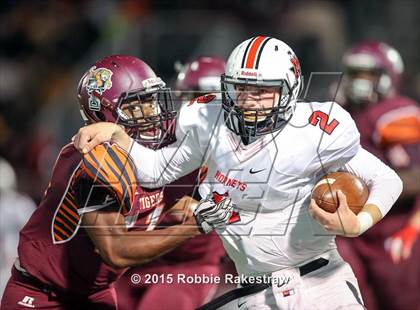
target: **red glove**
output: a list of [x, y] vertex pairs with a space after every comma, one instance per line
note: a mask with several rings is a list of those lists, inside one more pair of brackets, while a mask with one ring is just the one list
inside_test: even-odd
[[399, 263], [409, 258], [411, 254], [412, 248], [418, 236], [418, 232], [416, 228], [412, 225], [408, 224], [400, 230], [395, 233], [390, 237], [385, 240], [385, 250], [390, 254], [391, 258], [394, 263]]

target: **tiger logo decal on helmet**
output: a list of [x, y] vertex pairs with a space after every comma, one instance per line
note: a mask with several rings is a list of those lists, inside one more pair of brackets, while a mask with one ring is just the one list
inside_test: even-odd
[[88, 105], [90, 110], [96, 111], [100, 111], [100, 101], [93, 93], [95, 92], [101, 95], [107, 90], [111, 89], [112, 85], [112, 81], [111, 79], [113, 72], [106, 68], [96, 68], [94, 65], [89, 71], [89, 75], [88, 80], [86, 85], [86, 89], [89, 96], [89, 103]]

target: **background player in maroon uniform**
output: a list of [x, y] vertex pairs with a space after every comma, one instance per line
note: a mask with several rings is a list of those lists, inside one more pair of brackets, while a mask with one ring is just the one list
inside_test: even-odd
[[[151, 232], [160, 220], [164, 205], [162, 189], [147, 190], [137, 185], [133, 166], [117, 146], [99, 147], [83, 158], [71, 144], [67, 144], [61, 151], [56, 162], [50, 184], [41, 203], [21, 232], [18, 251], [19, 257], [13, 267], [12, 274], [2, 299], [1, 309], [31, 308], [44, 309], [115, 309], [117, 304], [113, 284], [128, 267], [145, 263], [177, 246], [182, 242], [199, 233], [194, 218], [188, 218], [185, 223], [190, 225], [178, 225]], [[81, 112], [87, 122], [106, 121], [117, 122], [125, 127], [131, 137], [152, 148], [160, 147], [174, 140], [172, 122], [176, 114], [171, 107], [170, 94], [165, 85], [143, 61], [131, 56], [110, 56], [100, 60], [82, 77], [78, 89]]]
[[[165, 255], [141, 267], [130, 269], [116, 284], [119, 303], [121, 309], [194, 309], [203, 304], [214, 295], [218, 287], [211, 283], [198, 283], [186, 284], [159, 280], [156, 284], [148, 284], [144, 282], [137, 284], [133, 284], [130, 277], [134, 274], [140, 274], [144, 280], [149, 275], [155, 275], [162, 280], [161, 275], [171, 274], [175, 280], [178, 275], [192, 276], [197, 275], [201, 277], [208, 276], [213, 277], [221, 274], [221, 259], [225, 254], [221, 241], [215, 233], [199, 236], [189, 241]], [[175, 82], [174, 92], [178, 108], [183, 103], [210, 92], [220, 91], [220, 77], [224, 70], [225, 64], [223, 60], [212, 57], [200, 57], [182, 66]], [[172, 205], [185, 195], [191, 195], [198, 200], [202, 200], [198, 193], [198, 186], [200, 179], [204, 179], [207, 169], [203, 167], [200, 172], [196, 171], [165, 187], [164, 192], [167, 205]], [[168, 225], [176, 225], [183, 216], [185, 210], [176, 210], [164, 217], [163, 222]]]
[[346, 72], [344, 86], [345, 106], [351, 112], [360, 132], [362, 145], [396, 170], [404, 183], [404, 190], [396, 205], [380, 224], [374, 227], [361, 237], [353, 240], [340, 238], [337, 242], [343, 258], [351, 264], [358, 280], [367, 309], [410, 309], [415, 305], [420, 306], [420, 296], [418, 292], [420, 288], [420, 245], [418, 238], [420, 227], [420, 198], [419, 194], [420, 158], [419, 150], [420, 144], [420, 110], [418, 104], [412, 100], [397, 93], [403, 71], [403, 64], [399, 53], [393, 48], [382, 42], [372, 41], [357, 44], [345, 54], [343, 59]]
[[225, 69], [225, 63], [222, 59], [215, 57], [202, 56], [192, 60], [183, 65], [177, 62], [175, 66], [178, 72], [174, 85], [174, 93], [176, 98], [179, 99], [180, 103], [191, 100], [200, 96], [214, 92], [220, 92], [220, 78]]

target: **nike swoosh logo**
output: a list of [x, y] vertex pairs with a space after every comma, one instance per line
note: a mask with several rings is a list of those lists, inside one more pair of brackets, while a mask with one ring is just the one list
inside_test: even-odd
[[249, 171], [250, 174], [255, 174], [263, 171], [266, 170], [265, 168], [260, 170], [255, 170], [255, 171], [251, 168]]

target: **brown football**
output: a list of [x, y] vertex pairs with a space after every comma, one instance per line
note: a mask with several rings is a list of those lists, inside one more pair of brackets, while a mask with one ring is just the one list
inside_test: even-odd
[[318, 181], [318, 182], [314, 187], [312, 193], [312, 197], [321, 208], [328, 212], [334, 213], [338, 207], [338, 202], [337, 191], [340, 190], [346, 195], [347, 201], [350, 208], [357, 215], [363, 207], [367, 200], [369, 192], [367, 185], [361, 179], [356, 176], [346, 172], [335, 172], [326, 175]]

